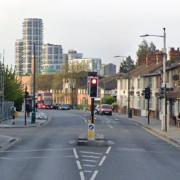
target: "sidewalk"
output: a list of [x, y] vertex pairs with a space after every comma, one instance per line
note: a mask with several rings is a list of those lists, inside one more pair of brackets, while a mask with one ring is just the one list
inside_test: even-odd
[[159, 120], [150, 118], [150, 125], [148, 125], [147, 117], [145, 117], [133, 116], [132, 118], [128, 118], [127, 115], [116, 114], [119, 116], [123, 118], [137, 122], [138, 124], [154, 133], [159, 136], [164, 138], [172, 142], [173, 143], [174, 143], [178, 146], [180, 146], [180, 128], [179, 128], [175, 126], [170, 125], [169, 128], [168, 132], [165, 132], [161, 130], [161, 121]]
[[25, 125], [25, 121], [24, 112], [20, 112], [18, 113], [18, 117], [15, 118], [15, 124], [13, 124], [13, 119], [5, 120], [0, 123], [0, 128], [19, 128], [34, 127], [38, 127], [43, 125], [47, 123], [48, 122], [48, 118], [46, 114], [40, 111], [38, 112], [36, 112], [36, 119], [34, 124], [31, 123], [31, 117], [27, 117], [26, 120], [26, 127]]

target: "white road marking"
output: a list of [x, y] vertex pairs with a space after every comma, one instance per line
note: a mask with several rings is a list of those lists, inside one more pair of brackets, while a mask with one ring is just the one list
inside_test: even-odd
[[89, 164], [83, 164], [83, 166], [90, 167], [95, 167], [95, 165]]
[[82, 161], [89, 162], [97, 162], [97, 160], [92, 160], [86, 159], [82, 159]]
[[13, 160], [15, 158], [12, 158], [0, 157], [0, 159], [5, 160]]
[[54, 159], [69, 158], [74, 158], [74, 156], [72, 155], [66, 155], [61, 157], [59, 156], [39, 156], [25, 157], [12, 157], [8, 158], [4, 157], [0, 157], [0, 159], [9, 160], [16, 160], [31, 159]]
[[102, 153], [93, 152], [85, 151], [80, 151], [81, 153], [94, 154], [101, 155]]
[[81, 170], [80, 175], [81, 180], [85, 180], [85, 177], [83, 172]]
[[115, 128], [113, 126], [108, 124], [107, 127], [111, 128], [111, 129]]
[[77, 166], [80, 171], [82, 168], [82, 167], [79, 160], [76, 160]]
[[102, 166], [102, 165], [104, 162], [106, 158], [106, 156], [103, 156], [103, 157], [98, 165], [101, 166]]
[[[19, 153], [23, 153], [24, 151], [24, 153], [28, 152], [32, 152], [47, 151], [61, 151], [72, 150], [72, 148], [47, 148], [43, 149], [35, 149], [21, 150], [8, 150], [5, 152], [9, 152], [14, 153], [12, 152]], [[0, 151], [0, 153], [3, 153], [3, 151]]]
[[108, 148], [106, 152], [106, 154], [110, 154], [109, 153], [112, 147], [111, 146], [109, 147]]
[[95, 170], [93, 174], [90, 179], [90, 180], [94, 180], [96, 177], [99, 171], [97, 169], [96, 172]]
[[81, 116], [79, 117], [84, 120], [85, 123], [89, 122], [88, 121], [85, 117]]
[[101, 157], [95, 156], [82, 155], [82, 157], [87, 158], [92, 158], [97, 159]]
[[78, 159], [79, 158], [77, 152], [75, 148], [73, 148], [73, 152], [76, 159]]
[[87, 173], [92, 173], [92, 171], [87, 170], [83, 171]]

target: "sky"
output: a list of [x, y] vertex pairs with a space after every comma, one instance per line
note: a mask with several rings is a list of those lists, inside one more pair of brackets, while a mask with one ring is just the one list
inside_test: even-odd
[[[180, 47], [180, 9], [180, 0], [0, 0], [0, 52], [5, 51], [5, 64], [11, 65], [15, 64], [15, 40], [22, 38], [22, 23], [25, 18], [42, 18], [44, 27], [44, 43], [62, 44], [64, 54], [70, 49], [74, 49], [84, 54], [84, 57], [101, 58], [103, 63], [113, 63], [118, 64], [123, 58], [114, 58], [114, 56], [126, 56], [130, 55], [136, 61], [136, 53], [139, 45], [143, 39], [139, 36], [143, 34], [148, 34], [163, 35], [163, 28], [166, 27], [167, 37], [167, 48], [174, 47]], [[153, 41], [158, 49], [162, 49], [163, 45], [163, 38], [155, 37], [149, 37], [145, 39], [149, 42]]]

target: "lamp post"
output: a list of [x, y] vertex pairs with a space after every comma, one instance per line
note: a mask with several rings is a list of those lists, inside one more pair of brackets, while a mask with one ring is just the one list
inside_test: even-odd
[[[130, 108], [130, 77], [129, 70], [127, 74], [128, 86], [128, 97], [127, 106], [127, 110], [128, 118], [132, 118], [132, 112]], [[127, 56], [123, 56], [117, 55], [113, 57], [116, 58], [120, 58], [118, 57], [123, 58], [127, 58]]]
[[36, 81], [35, 83], [36, 77], [36, 67], [35, 52], [35, 43], [33, 43], [33, 70], [32, 68], [33, 72], [33, 100], [32, 98], [33, 102], [32, 112], [31, 123], [34, 124], [36, 119], [35, 102], [35, 89]]
[[26, 105], [27, 101], [26, 103], [27, 99], [26, 101], [28, 94], [27, 89], [27, 85], [25, 88], [24, 102], [25, 106], [24, 104], [24, 113], [25, 111], [24, 116], [24, 124], [26, 127], [27, 123], [26, 118], [27, 120], [26, 111]]
[[167, 131], [168, 130], [167, 117], [167, 102], [166, 104], [167, 99], [166, 84], [166, 67], [167, 55], [166, 50], [167, 52], [166, 47], [166, 28], [163, 28], [163, 35], [155, 35], [147, 34], [139, 36], [141, 37], [159, 37], [163, 38], [163, 81], [162, 86], [164, 89], [163, 107], [163, 118], [162, 122], [161, 126], [162, 124], [162, 129], [163, 131]]

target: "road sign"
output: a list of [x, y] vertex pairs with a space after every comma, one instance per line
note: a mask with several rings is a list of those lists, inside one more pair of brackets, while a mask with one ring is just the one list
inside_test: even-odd
[[95, 140], [95, 124], [90, 123], [89, 125], [88, 123], [88, 140]]

